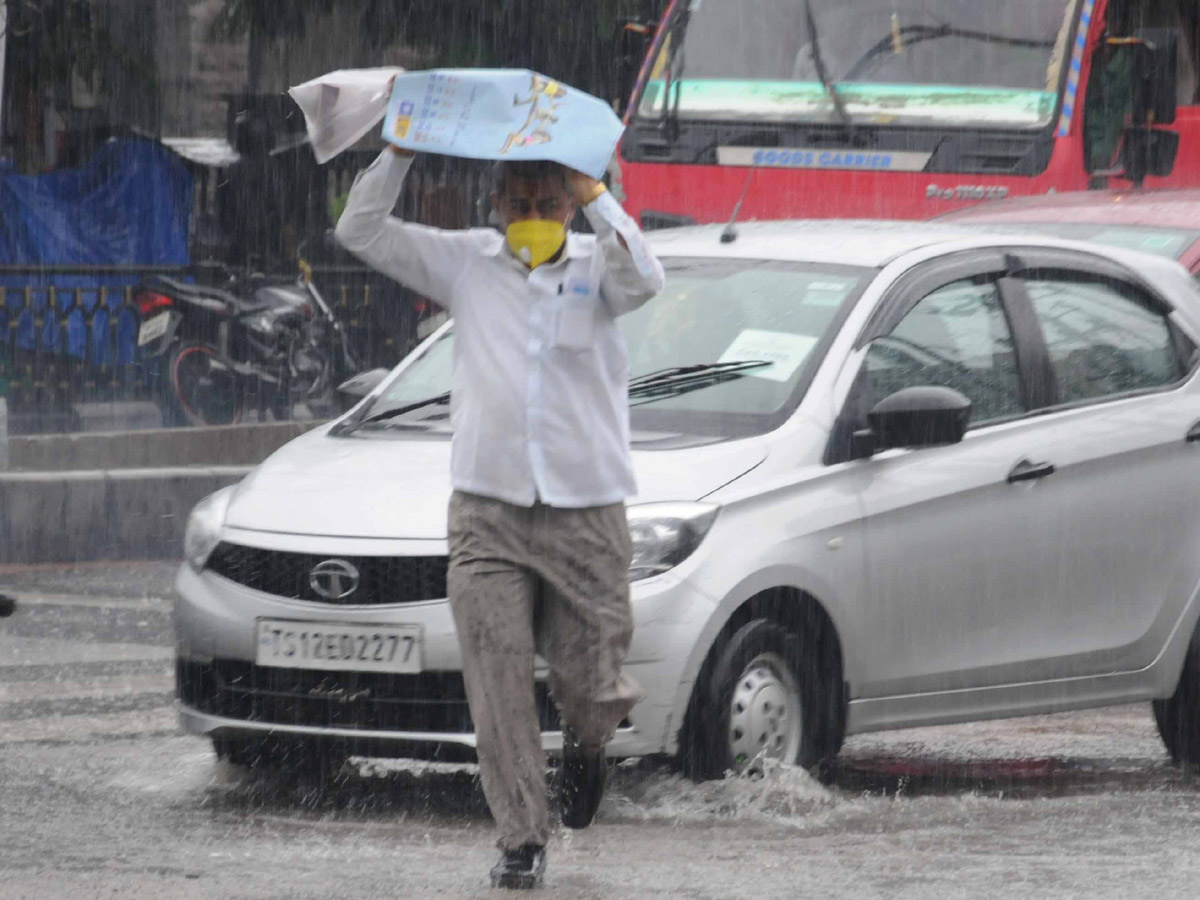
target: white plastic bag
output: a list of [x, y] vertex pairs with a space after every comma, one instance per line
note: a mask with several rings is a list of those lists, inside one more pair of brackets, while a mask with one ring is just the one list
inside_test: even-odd
[[406, 70], [396, 67], [368, 69], [339, 70], [290, 88], [289, 93], [305, 115], [307, 131], [317, 162], [324, 163], [357, 142], [380, 123], [386, 113], [389, 99], [389, 85], [393, 77]]

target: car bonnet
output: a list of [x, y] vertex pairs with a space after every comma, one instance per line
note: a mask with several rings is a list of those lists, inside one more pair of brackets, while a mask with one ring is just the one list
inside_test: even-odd
[[[450, 493], [450, 441], [329, 437], [322, 428], [292, 441], [253, 471], [236, 489], [225, 520], [228, 527], [263, 532], [347, 538], [445, 540], [447, 531], [447, 506]], [[640, 493], [628, 503], [699, 500], [758, 466], [766, 457], [766, 442], [758, 438], [670, 450], [635, 451], [633, 457]]]

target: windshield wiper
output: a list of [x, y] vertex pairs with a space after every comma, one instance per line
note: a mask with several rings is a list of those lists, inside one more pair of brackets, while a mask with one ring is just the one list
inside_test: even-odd
[[677, 367], [656, 372], [630, 380], [629, 398], [650, 398], [646, 401], [669, 396], [677, 396], [702, 388], [742, 378], [747, 370], [773, 366], [773, 362], [757, 360], [745, 360]]
[[655, 371], [631, 378], [629, 382], [630, 390], [653, 384], [678, 381], [684, 376], [693, 376], [722, 371], [738, 371], [772, 365], [772, 362], [757, 360], [736, 360], [731, 361], [671, 367]]
[[[656, 371], [629, 380], [629, 393], [630, 397], [648, 395], [661, 390], [665, 394], [680, 392], [741, 377], [742, 371], [773, 365], [770, 361], [752, 360], [743, 360], [674, 367]], [[364, 425], [390, 420], [429, 406], [449, 404], [452, 393], [448, 391], [441, 394], [375, 414], [347, 422], [333, 433], [340, 435], [346, 434]]]
[[[690, 7], [685, 6], [677, 15], [676, 19], [672, 24], [668, 37], [671, 44], [671, 56], [667, 63], [664, 75], [663, 109], [661, 125], [670, 141], [677, 140], [679, 133], [679, 105], [682, 86], [681, 81], [686, 61], [683, 43], [690, 14]], [[670, 95], [673, 84], [676, 90], [674, 103], [672, 106]]]
[[819, 36], [812, 8], [811, 0], [806, 0], [805, 9], [806, 18], [810, 41], [812, 48], [812, 61], [822, 85], [832, 102], [837, 115], [846, 130], [848, 139], [853, 139], [854, 123], [826, 69], [821, 52]]
[[844, 77], [843, 81], [855, 81], [865, 72], [871, 62], [888, 51], [894, 49], [898, 40], [906, 47], [922, 42], [952, 37], [968, 40], [1026, 48], [1052, 49], [1056, 42], [1032, 38], [1025, 38], [982, 31], [956, 28], [949, 24], [934, 25], [912, 25], [899, 28], [887, 36], [882, 38], [851, 66]]
[[441, 394], [399, 407], [394, 408], [370, 416], [362, 415], [352, 420], [348, 420], [330, 431], [331, 435], [339, 436], [347, 434], [364, 425], [389, 420], [428, 406], [448, 404], [452, 394], [448, 391]]
[[439, 395], [369, 416], [360, 423], [367, 424], [384, 421], [433, 405], [444, 405], [449, 403], [451, 399], [451, 392], [447, 391]]

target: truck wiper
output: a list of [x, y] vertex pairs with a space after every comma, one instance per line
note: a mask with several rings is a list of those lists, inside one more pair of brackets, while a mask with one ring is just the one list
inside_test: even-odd
[[1026, 48], [1045, 49], [1055, 47], [1055, 41], [1018, 37], [988, 32], [954, 28], [949, 23], [935, 26], [923, 25], [905, 26], [882, 38], [851, 66], [842, 81], [854, 81], [864, 74], [871, 62], [888, 51], [893, 51], [898, 40], [905, 47], [922, 42], [954, 37], [968, 40]]
[[805, 8], [807, 24], [812, 51], [812, 60], [821, 83], [832, 102], [837, 116], [846, 130], [848, 138], [853, 139], [854, 123], [826, 69], [821, 52], [819, 36], [812, 8], [811, 0], [806, 0]]
[[[686, 59], [682, 42], [685, 35], [690, 13], [690, 7], [684, 6], [673, 23], [668, 36], [671, 46], [671, 57], [667, 64], [664, 76], [663, 110], [661, 126], [672, 142], [678, 137], [679, 129], [678, 119], [680, 94], [682, 86], [681, 81], [684, 70]], [[676, 89], [675, 99], [672, 105], [670, 97], [673, 83]]]

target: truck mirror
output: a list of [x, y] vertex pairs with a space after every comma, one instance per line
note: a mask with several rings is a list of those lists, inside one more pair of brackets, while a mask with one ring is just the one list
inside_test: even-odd
[[617, 20], [612, 37], [612, 88], [614, 107], [618, 115], [623, 115], [626, 109], [645, 55], [658, 27], [657, 21], [625, 17]]
[[1125, 179], [1140, 185], [1147, 176], [1166, 177], [1174, 168], [1180, 141], [1178, 133], [1170, 130], [1131, 126], [1125, 130], [1121, 156]]
[[1132, 121], [1135, 127], [1143, 125], [1169, 125], [1175, 122], [1177, 106], [1178, 48], [1178, 33], [1171, 29], [1157, 28], [1137, 31], [1133, 39], [1132, 92]]

